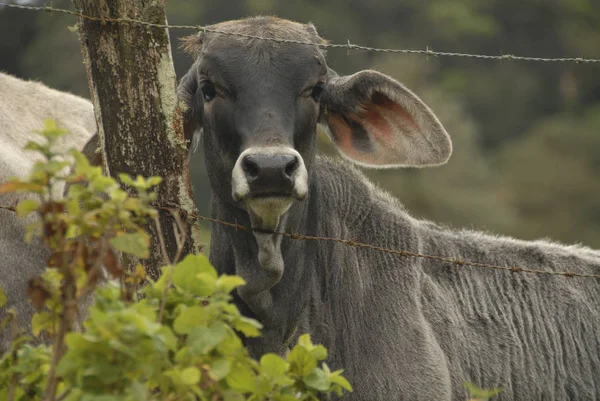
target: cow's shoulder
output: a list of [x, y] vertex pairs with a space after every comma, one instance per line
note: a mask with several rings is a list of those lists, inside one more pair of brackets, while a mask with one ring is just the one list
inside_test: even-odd
[[347, 160], [317, 155], [316, 159], [314, 177], [318, 182], [320, 205], [329, 206], [329, 212], [338, 213], [344, 216], [350, 221], [363, 221], [367, 218], [385, 221], [413, 220], [404, 206], [399, 200], [370, 179], [355, 165]]

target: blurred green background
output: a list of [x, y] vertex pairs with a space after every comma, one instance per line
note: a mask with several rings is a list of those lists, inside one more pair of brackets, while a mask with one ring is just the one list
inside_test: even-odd
[[[378, 69], [403, 82], [431, 106], [453, 138], [455, 151], [449, 163], [439, 168], [383, 171], [367, 171], [368, 175], [399, 198], [415, 216], [433, 220], [455, 227], [468, 227], [529, 239], [547, 237], [567, 243], [581, 243], [600, 249], [600, 64], [544, 63], [383, 54], [343, 49], [329, 49], [329, 65], [342, 75], [366, 68]], [[367, 46], [493, 54], [512, 54], [539, 57], [577, 57], [600, 58], [600, 0], [403, 0], [298, 0], [168, 0], [167, 7], [169, 22], [175, 24], [207, 24], [259, 14], [275, 15], [303, 22], [313, 21], [322, 36], [336, 43], [350, 42]], [[77, 22], [72, 16], [0, 8], [0, 70], [28, 79], [40, 80], [51, 86], [89, 97], [77, 35], [67, 28]], [[197, 157], [193, 164], [199, 211], [208, 214], [209, 189], [201, 158]], [[171, 33], [176, 71], [180, 78], [187, 70], [192, 61], [177, 48], [178, 38], [193, 32], [173, 29]], [[333, 149], [326, 138], [321, 138], [321, 151], [331, 153]], [[69, 1], [53, 0], [54, 7], [73, 8]]]

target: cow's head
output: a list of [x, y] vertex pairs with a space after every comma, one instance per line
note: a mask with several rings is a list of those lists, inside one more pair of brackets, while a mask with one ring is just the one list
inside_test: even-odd
[[[324, 50], [318, 45], [324, 43], [311, 23], [306, 25], [270, 17], [257, 17], [248, 19], [217, 24], [206, 31], [187, 39], [187, 46], [195, 55], [195, 62], [180, 84], [179, 95], [184, 104], [184, 123], [187, 138], [198, 137], [202, 131], [207, 170], [213, 193], [219, 202], [247, 212], [253, 228], [267, 231], [284, 228], [280, 223], [294, 202], [300, 202], [308, 195], [311, 172], [315, 157], [317, 124], [324, 126], [342, 155], [360, 165], [381, 168], [408, 166], [417, 167], [438, 165], [447, 162], [452, 150], [450, 138], [431, 110], [414, 94], [392, 78], [369, 69], [349, 76], [340, 77], [327, 67]], [[280, 282], [283, 272], [283, 259], [279, 248], [281, 237], [260, 233], [255, 230], [261, 271], [236, 272], [248, 281], [239, 293], [245, 301], [256, 306], [255, 311], [266, 306], [262, 299], [249, 300]], [[284, 43], [256, 39], [249, 36], [279, 39]], [[231, 34], [217, 33], [213, 29]]]
[[350, 76], [339, 77], [327, 67], [324, 51], [317, 46], [267, 41], [242, 37], [247, 35], [319, 44], [324, 43], [313, 26], [269, 17], [259, 17], [221, 23], [211, 28], [242, 35], [236, 36], [205, 32], [187, 40], [188, 47], [196, 56], [195, 62], [180, 84], [179, 95], [188, 107], [184, 115], [187, 138], [203, 131], [208, 172], [215, 195], [246, 210], [250, 214], [253, 224], [265, 229], [275, 229], [280, 218], [294, 202], [307, 196], [309, 173], [315, 154], [317, 124], [324, 124], [342, 155], [361, 165], [381, 168], [407, 166], [416, 167], [438, 165], [446, 162], [451, 153], [451, 140], [433, 113], [417, 96], [393, 79], [375, 71], [362, 71]]

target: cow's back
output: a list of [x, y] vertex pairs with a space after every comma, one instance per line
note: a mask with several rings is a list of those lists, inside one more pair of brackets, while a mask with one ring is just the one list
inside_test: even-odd
[[[68, 130], [70, 134], [60, 139], [57, 144], [57, 149], [64, 150], [73, 147], [81, 149], [96, 130], [96, 126], [92, 104], [87, 100], [71, 94], [51, 89], [40, 83], [24, 81], [0, 72], [0, 184], [13, 177], [25, 178], [36, 160], [42, 160], [38, 154], [22, 150], [26, 143], [32, 140], [39, 142], [41, 137], [35, 133], [43, 129], [45, 119], [54, 119], [60, 127]], [[29, 277], [42, 271], [44, 267], [44, 261], [48, 251], [36, 240], [29, 244], [24, 241], [25, 227], [35, 216], [25, 221], [17, 217], [14, 212], [0, 208], [0, 285], [8, 296], [8, 305], [3, 311], [11, 307], [16, 309], [20, 317], [20, 324], [27, 324], [34, 310], [26, 299], [26, 284]], [[0, 207], [13, 207], [27, 196], [20, 194], [0, 194]], [[0, 352], [6, 345], [8, 333], [2, 332], [0, 336]], [[56, 188], [55, 195], [60, 196], [63, 188]], [[5, 315], [0, 311], [0, 317]]]

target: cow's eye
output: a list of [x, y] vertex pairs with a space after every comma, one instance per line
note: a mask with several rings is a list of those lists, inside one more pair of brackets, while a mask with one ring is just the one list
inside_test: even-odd
[[311, 94], [311, 97], [317, 102], [319, 101], [324, 89], [324, 85], [323, 83], [319, 83], [313, 87]]
[[201, 83], [201, 88], [200, 88], [202, 92], [204, 101], [207, 102], [211, 101], [216, 95], [216, 91], [215, 87], [213, 83], [209, 81], [205, 81]]

